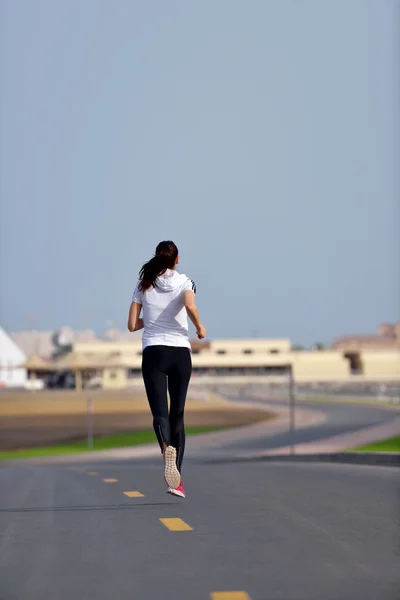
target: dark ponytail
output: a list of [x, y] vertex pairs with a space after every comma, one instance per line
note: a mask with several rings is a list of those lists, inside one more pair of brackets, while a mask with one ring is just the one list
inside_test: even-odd
[[178, 255], [178, 247], [171, 241], [164, 241], [159, 243], [156, 249], [155, 256], [145, 263], [141, 269], [139, 275], [140, 282], [139, 287], [140, 291], [144, 292], [154, 285], [156, 278], [164, 273], [168, 269], [174, 269]]

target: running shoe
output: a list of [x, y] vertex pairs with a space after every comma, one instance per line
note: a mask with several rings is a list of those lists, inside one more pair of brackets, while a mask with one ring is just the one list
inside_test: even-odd
[[183, 482], [182, 479], [179, 484], [176, 488], [168, 487], [167, 492], [168, 493], [172, 495], [178, 496], [183, 498], [187, 497], [186, 496], [184, 489]]
[[164, 477], [168, 487], [174, 489], [178, 488], [181, 480], [180, 474], [177, 467], [176, 462], [177, 454], [175, 448], [171, 446], [167, 446], [164, 452]]

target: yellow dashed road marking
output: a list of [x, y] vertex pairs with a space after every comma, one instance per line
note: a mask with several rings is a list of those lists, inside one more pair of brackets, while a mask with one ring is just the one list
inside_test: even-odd
[[88, 475], [93, 476], [95, 476], [99, 474], [96, 472], [88, 472]]
[[145, 495], [138, 491], [126, 491], [122, 493], [127, 496], [132, 498], [133, 497], [145, 497], [143, 496]]
[[117, 479], [113, 478], [103, 478], [103, 481], [107, 483], [114, 483], [118, 481]]
[[160, 518], [160, 521], [171, 531], [188, 531], [193, 529], [189, 526], [189, 525], [179, 518]]
[[211, 600], [250, 600], [250, 597], [246, 592], [242, 591], [225, 591], [221, 592], [215, 592], [211, 593]]

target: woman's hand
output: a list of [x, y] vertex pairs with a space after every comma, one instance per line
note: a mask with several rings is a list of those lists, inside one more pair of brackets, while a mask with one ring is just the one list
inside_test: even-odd
[[202, 325], [200, 324], [196, 331], [198, 339], [202, 339], [206, 337], [206, 328]]
[[194, 326], [195, 326], [198, 339], [203, 339], [206, 335], [206, 331], [205, 327], [201, 324], [199, 314], [195, 302], [195, 296], [193, 290], [186, 290], [184, 293], [184, 304], [188, 315]]

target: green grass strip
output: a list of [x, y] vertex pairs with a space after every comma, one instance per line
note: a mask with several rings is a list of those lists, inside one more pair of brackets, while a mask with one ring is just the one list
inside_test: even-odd
[[356, 448], [354, 451], [363, 452], [400, 452], [400, 436], [396, 436], [388, 439], [376, 442]]
[[[0, 459], [11, 459], [52, 456], [84, 452], [88, 451], [87, 440], [80, 440], [66, 443], [34, 448], [23, 448], [15, 450], [5, 451], [0, 451]], [[131, 433], [123, 433], [100, 437], [94, 439], [94, 444], [93, 451], [135, 446], [149, 443], [156, 442], [156, 438], [153, 430], [145, 430]], [[221, 427], [205, 427], [190, 427], [186, 428], [186, 435], [193, 435], [217, 431], [227, 428]]]

